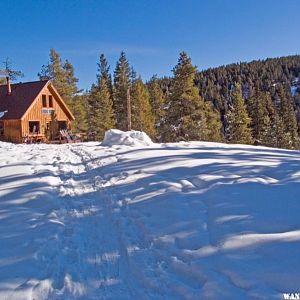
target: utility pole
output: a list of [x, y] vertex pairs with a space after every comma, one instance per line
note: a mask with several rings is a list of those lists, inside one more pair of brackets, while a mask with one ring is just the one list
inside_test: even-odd
[[128, 87], [127, 92], [127, 130], [130, 131], [131, 131], [131, 106], [130, 91], [130, 87]]

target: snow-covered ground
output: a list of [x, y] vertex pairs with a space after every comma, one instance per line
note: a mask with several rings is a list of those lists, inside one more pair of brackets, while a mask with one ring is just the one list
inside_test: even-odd
[[143, 148], [118, 145], [108, 147], [95, 143], [64, 145], [16, 145], [0, 142], [0, 299], [276, 299], [282, 299], [282, 292], [300, 292], [300, 152], [248, 146], [198, 142], [184, 143], [174, 144], [153, 144]]

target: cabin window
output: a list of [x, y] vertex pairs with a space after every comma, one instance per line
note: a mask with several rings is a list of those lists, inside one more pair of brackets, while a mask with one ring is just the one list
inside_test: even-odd
[[53, 99], [52, 95], [49, 95], [49, 107], [52, 108], [53, 108]]
[[38, 121], [29, 121], [29, 133], [31, 134], [35, 134], [39, 133], [40, 129], [40, 122]]
[[42, 107], [47, 107], [47, 100], [46, 95], [42, 95]]
[[58, 124], [59, 130], [63, 130], [67, 129], [67, 122], [65, 121], [58, 121]]
[[3, 136], [4, 134], [4, 122], [2, 121], [0, 121], [0, 136]]

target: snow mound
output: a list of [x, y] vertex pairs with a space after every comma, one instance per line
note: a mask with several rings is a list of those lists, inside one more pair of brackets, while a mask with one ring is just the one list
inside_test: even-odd
[[112, 129], [107, 131], [106, 130], [104, 138], [101, 144], [103, 146], [123, 145], [128, 146], [149, 146], [153, 144], [152, 140], [150, 138], [145, 132], [137, 131], [127, 131], [125, 132], [120, 130], [114, 129]]

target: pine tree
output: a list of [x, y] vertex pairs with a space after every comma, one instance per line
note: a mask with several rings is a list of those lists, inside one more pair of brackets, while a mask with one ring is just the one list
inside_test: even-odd
[[231, 96], [232, 102], [232, 107], [228, 115], [228, 121], [227, 136], [228, 140], [232, 143], [250, 144], [252, 143], [252, 139], [250, 126], [251, 120], [248, 115], [242, 94], [241, 86], [240, 84], [236, 84], [233, 91]]
[[128, 129], [127, 118], [127, 94], [130, 87], [130, 82], [131, 70], [125, 54], [126, 53], [122, 52], [116, 66], [114, 73], [114, 87], [113, 106], [115, 113], [116, 121], [116, 125], [118, 129], [125, 131]]
[[95, 133], [95, 136], [98, 140], [103, 138], [106, 130], [113, 128], [115, 126], [115, 122], [113, 108], [113, 104], [111, 90], [111, 80], [109, 72], [109, 66], [103, 54], [100, 57], [100, 61], [98, 65], [97, 84], [93, 84], [90, 91], [89, 98], [89, 105], [90, 111], [89, 115], [90, 121], [89, 123], [90, 131]]
[[88, 130], [88, 95], [86, 94], [81, 94], [83, 95], [78, 95], [74, 97], [73, 102], [73, 113], [75, 117], [75, 120], [73, 124], [73, 131], [76, 133], [86, 133]]
[[114, 127], [115, 124], [112, 101], [109, 90], [109, 87], [105, 77], [100, 79], [100, 86], [93, 85], [91, 89], [89, 97], [90, 111], [90, 128], [91, 132], [95, 132], [96, 139], [101, 140], [104, 136], [105, 131]]
[[77, 95], [79, 91], [77, 87], [78, 79], [75, 77], [74, 72], [74, 68], [72, 64], [67, 60], [66, 60], [62, 67], [63, 68], [64, 78], [63, 86], [61, 91], [61, 95], [66, 103], [67, 103], [73, 111], [74, 108], [73, 100], [76, 95]]
[[162, 132], [162, 124], [164, 120], [166, 112], [165, 110], [166, 100], [164, 93], [159, 84], [158, 80], [156, 76], [153, 76], [147, 85], [149, 93], [150, 101], [152, 112], [154, 118], [155, 126], [157, 134], [157, 138], [156, 136], [157, 141], [160, 141]]
[[280, 100], [279, 112], [279, 116], [281, 119], [283, 124], [283, 128], [285, 135], [285, 139], [284, 148], [293, 149], [299, 149], [299, 138], [298, 131], [297, 122], [292, 103], [290, 98], [284, 90], [282, 86], [280, 86], [278, 92], [278, 96]]
[[288, 142], [288, 137], [285, 131], [284, 130], [284, 125], [282, 119], [276, 111], [274, 115], [274, 123], [272, 132], [273, 134], [273, 142], [272, 146], [279, 148], [287, 148], [289, 143]]
[[153, 117], [151, 109], [149, 92], [140, 78], [135, 80], [132, 87], [131, 92], [131, 101], [132, 123], [132, 129], [146, 132], [153, 139], [155, 136], [154, 117]]
[[52, 48], [50, 51], [50, 60], [48, 64], [42, 66], [41, 73], [38, 74], [40, 80], [51, 80], [57, 90], [64, 100], [69, 106], [72, 111], [74, 110], [73, 105], [73, 100], [79, 91], [78, 90], [77, 85], [78, 79], [75, 77], [73, 65], [67, 60], [63, 63], [62, 62], [59, 54]]
[[48, 64], [42, 66], [42, 69], [40, 73], [38, 73], [40, 80], [52, 80], [52, 81], [55, 86], [57, 90], [62, 90], [65, 82], [64, 75], [64, 71], [62, 67], [62, 62], [60, 56], [54, 49], [50, 49], [49, 60]]
[[96, 84], [92, 84], [91, 88], [90, 89], [87, 93], [88, 97], [88, 109], [87, 113], [88, 119], [88, 128], [89, 134], [91, 134], [95, 135], [97, 127], [97, 106], [98, 108], [97, 99], [98, 99], [97, 94], [99, 90], [99, 89]]
[[100, 86], [100, 82], [101, 78], [104, 78], [106, 80], [109, 91], [112, 98], [113, 89], [112, 80], [110, 73], [110, 67], [106, 59], [104, 54], [101, 54], [100, 57], [98, 64], [97, 62], [98, 67], [97, 82], [98, 86]]
[[248, 109], [251, 120], [252, 135], [254, 140], [256, 144], [259, 144], [267, 146], [275, 146], [273, 143], [273, 129], [272, 131], [274, 115], [274, 110], [271, 98], [269, 93], [258, 91], [249, 99], [248, 104]]
[[170, 96], [166, 118], [164, 125], [163, 136], [164, 141], [198, 140], [200, 140], [206, 137], [208, 135], [204, 109], [204, 100], [200, 97], [198, 88], [194, 86], [194, 82], [196, 71], [196, 67], [193, 66], [190, 59], [185, 52], [181, 52], [178, 63], [173, 70], [174, 77], [172, 81], [172, 93]]
[[204, 140], [216, 142], [221, 142], [222, 140], [221, 128], [222, 126], [219, 113], [212, 107], [211, 103], [207, 102], [205, 102], [204, 110], [205, 114], [206, 123], [207, 129], [207, 136], [203, 138]]

